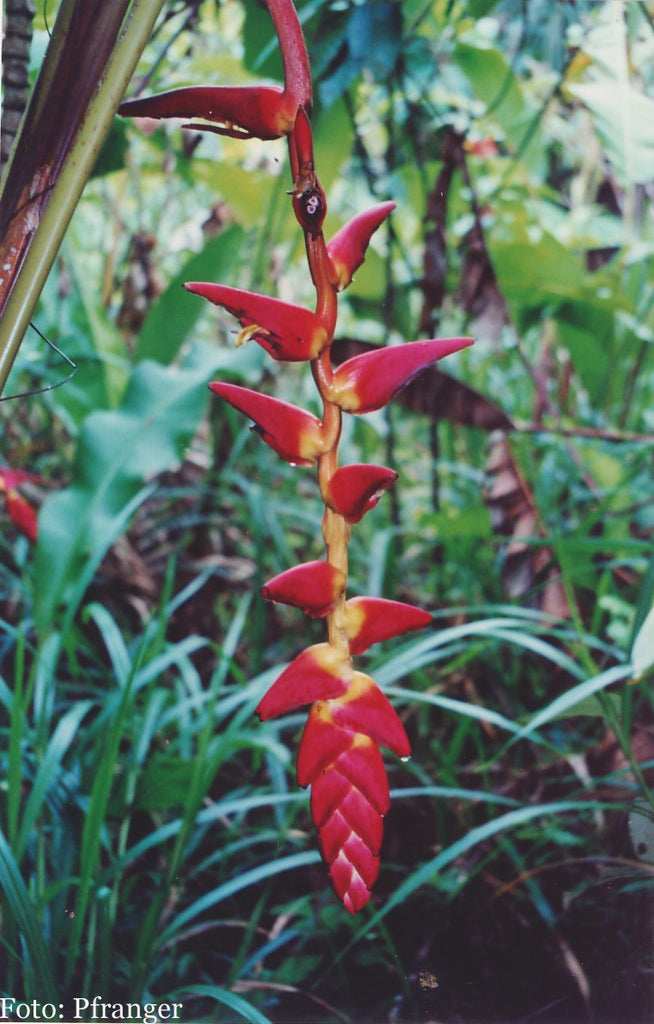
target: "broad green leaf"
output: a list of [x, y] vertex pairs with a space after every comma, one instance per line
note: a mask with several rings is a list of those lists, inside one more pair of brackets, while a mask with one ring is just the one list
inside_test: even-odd
[[312, 123], [314, 138], [314, 156], [316, 167], [320, 169], [319, 173], [320, 181], [328, 196], [333, 183], [340, 175], [342, 167], [350, 155], [352, 147], [351, 123], [344, 101], [332, 104], [329, 110], [323, 111]]
[[198, 296], [190, 294], [183, 287], [184, 282], [201, 280], [226, 282], [233, 280], [235, 268], [239, 263], [245, 233], [240, 227], [233, 226], [208, 241], [200, 252], [191, 257], [150, 309], [139, 334], [135, 353], [139, 360], [152, 359], [166, 365], [174, 360], [203, 310], [203, 302]]
[[[127, 348], [121, 333], [102, 307], [93, 285], [83, 268], [75, 247], [71, 245], [66, 250], [69, 267], [80, 296], [87, 324], [88, 335], [93, 347], [93, 353], [97, 361], [93, 365], [93, 373], [104, 378], [108, 407], [115, 407], [118, 403], [126, 385], [128, 374]], [[80, 223], [75, 223], [75, 231], [81, 231]]]
[[519, 304], [533, 307], [549, 301], [577, 298], [585, 276], [585, 270], [579, 257], [568, 250], [546, 231], [541, 229], [533, 242], [496, 242], [490, 239], [490, 244], [493, 266], [498, 278], [500, 289], [507, 298]]
[[453, 51], [453, 59], [468, 80], [474, 95], [486, 104], [486, 117], [492, 117], [504, 132], [509, 147], [538, 178], [542, 178], [546, 170], [544, 156], [546, 148], [542, 132], [538, 124], [540, 111], [525, 94], [522, 87], [502, 53], [484, 41], [475, 37], [474, 41], [460, 40]]
[[126, 506], [137, 496], [145, 481], [178, 463], [206, 408], [208, 396], [207, 382], [211, 375], [212, 353], [209, 349], [197, 365], [186, 368], [165, 368], [151, 361], [143, 361], [135, 370], [120, 408], [113, 411], [99, 411], [87, 417], [80, 437], [72, 485], [49, 499], [42, 508], [35, 562], [35, 617], [38, 629], [43, 630], [51, 623], [58, 607], [75, 583], [88, 556], [101, 557], [114, 535], [114, 528]]
[[613, 80], [605, 80], [572, 85], [568, 87], [570, 93], [584, 104], [592, 114], [596, 130], [608, 154], [619, 180], [624, 184], [644, 184], [654, 179], [654, 100], [640, 92], [632, 84], [622, 83], [618, 88]]
[[[226, 161], [197, 161], [194, 165], [194, 178], [206, 185], [227, 203], [243, 227], [261, 230], [265, 222], [272, 196], [276, 190], [290, 208], [291, 200], [284, 194], [291, 186], [290, 171], [284, 166], [288, 176], [271, 174], [266, 170], [246, 168]], [[226, 277], [233, 280], [232, 260], [221, 260], [222, 266], [211, 270], [210, 278], [199, 278], [225, 283]], [[185, 280], [197, 280], [199, 277], [188, 277], [188, 271], [184, 267]], [[229, 232], [236, 232], [237, 228], [229, 228]], [[282, 148], [282, 160], [286, 156]], [[218, 237], [224, 238], [227, 232]]]
[[329, 107], [344, 95], [354, 80], [366, 69], [378, 79], [385, 80], [392, 74], [398, 58], [402, 41], [402, 16], [401, 5], [385, 0], [368, 0], [349, 11], [338, 33], [341, 44], [330, 66], [330, 73], [319, 82], [319, 96], [325, 107]]

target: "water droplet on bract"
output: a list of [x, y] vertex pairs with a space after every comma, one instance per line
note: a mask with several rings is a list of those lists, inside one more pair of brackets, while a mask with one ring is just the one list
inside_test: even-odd
[[405, 763], [411, 760], [411, 755], [407, 755], [400, 758], [400, 760], [404, 763]]

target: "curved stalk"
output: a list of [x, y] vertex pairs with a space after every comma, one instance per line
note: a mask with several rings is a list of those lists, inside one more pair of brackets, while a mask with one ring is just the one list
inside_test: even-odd
[[0, 223], [3, 237], [0, 246], [0, 394], [2, 393], [41, 292], [71, 218], [123, 94], [163, 4], [161, 0], [112, 0], [63, 0], [51, 42], [4, 184], [0, 205]]

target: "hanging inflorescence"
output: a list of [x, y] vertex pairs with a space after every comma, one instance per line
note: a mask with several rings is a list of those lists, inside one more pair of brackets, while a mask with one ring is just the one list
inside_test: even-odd
[[429, 364], [472, 343], [469, 338], [435, 339], [375, 350], [351, 359], [334, 369], [329, 355], [337, 320], [337, 299], [363, 261], [370, 238], [395, 207], [392, 202], [381, 203], [351, 220], [327, 243], [322, 231], [327, 202], [315, 171], [310, 121], [312, 102], [310, 67], [302, 32], [292, 0], [266, 0], [282, 50], [284, 89], [266, 86], [182, 88], [150, 98], [127, 101], [120, 108], [124, 115], [195, 118], [192, 126], [237, 138], [288, 139], [293, 186], [290, 192], [296, 218], [304, 234], [308, 266], [316, 292], [315, 312], [265, 296], [212, 283], [188, 283], [186, 289], [229, 311], [241, 325], [238, 341], [255, 340], [275, 361], [309, 361], [322, 404], [322, 419], [293, 405], [234, 384], [213, 382], [210, 390], [252, 420], [259, 435], [281, 458], [298, 465], [316, 466], [324, 511], [322, 531], [326, 550], [325, 559], [298, 564], [267, 582], [261, 590], [266, 599], [295, 606], [311, 617], [327, 619], [327, 641], [308, 647], [284, 670], [256, 708], [263, 721], [311, 705], [299, 751], [297, 770], [300, 786], [311, 786], [311, 813], [335, 891], [352, 914], [365, 906], [378, 873], [383, 820], [389, 806], [389, 789], [380, 746], [406, 758], [411, 750], [403, 725], [386, 697], [370, 677], [354, 668], [352, 659], [375, 643], [427, 625], [432, 616], [410, 604], [369, 597], [346, 598], [349, 527], [360, 520], [398, 476], [394, 470], [378, 465], [337, 465], [343, 412], [360, 415], [384, 407], [404, 385]]

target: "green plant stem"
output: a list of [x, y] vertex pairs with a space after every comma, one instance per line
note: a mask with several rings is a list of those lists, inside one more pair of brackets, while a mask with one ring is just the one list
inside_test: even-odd
[[[96, 68], [96, 88], [91, 96], [78, 130], [70, 142], [70, 146], [61, 166], [47, 182], [47, 197], [38, 223], [28, 243], [28, 248], [0, 318], [0, 395], [3, 390], [40, 295], [84, 186], [91, 172], [103, 141], [160, 10], [164, 0], [134, 0], [121, 34], [111, 52], [105, 66]], [[73, 17], [75, 5], [80, 0], [65, 0], [57, 22], [64, 25]], [[29, 218], [32, 183], [28, 182], [24, 211], [11, 211], [25, 218], [25, 231], [30, 232]], [[48, 62], [60, 59], [65, 40], [65, 29], [57, 35], [57, 45], [48, 57]], [[52, 73], [49, 67], [43, 67], [46, 77]], [[3, 254], [2, 266], [7, 261]]]

